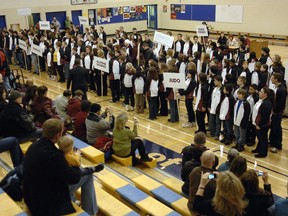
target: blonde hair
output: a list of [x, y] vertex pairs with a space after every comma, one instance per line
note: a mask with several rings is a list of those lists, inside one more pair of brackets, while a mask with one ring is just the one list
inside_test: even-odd
[[123, 130], [125, 127], [128, 120], [128, 118], [127, 114], [123, 112], [124, 113], [119, 114], [116, 118], [115, 123], [115, 129], [119, 130]]
[[65, 135], [66, 136], [61, 137], [58, 142], [59, 149], [64, 153], [68, 153], [69, 152], [73, 149], [74, 145], [74, 143], [73, 139], [69, 136]]
[[216, 191], [214, 198], [212, 200], [212, 204], [216, 212], [224, 216], [239, 216], [243, 215], [248, 204], [248, 201], [244, 200], [245, 191], [243, 186], [239, 178], [229, 171], [224, 171], [226, 172], [221, 173], [218, 178], [217, 180]]

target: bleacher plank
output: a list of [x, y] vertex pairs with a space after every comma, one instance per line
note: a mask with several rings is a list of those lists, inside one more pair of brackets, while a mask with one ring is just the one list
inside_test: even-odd
[[93, 162], [98, 163], [103, 163], [105, 162], [104, 153], [101, 151], [88, 144], [77, 138], [71, 135], [69, 135], [73, 138], [74, 142], [74, 147], [80, 150], [84, 157]]
[[182, 190], [181, 188], [183, 184], [183, 181], [180, 180], [175, 178], [171, 178], [167, 179], [161, 182], [165, 185], [165, 186], [177, 193], [180, 194], [182, 194]]
[[[126, 157], [120, 157], [114, 154], [112, 154], [112, 158], [118, 163], [124, 166], [132, 166], [132, 156]], [[139, 156], [140, 155], [136, 156], [139, 162], [147, 167], [151, 168], [155, 168], [157, 165], [157, 161], [154, 157], [152, 161], [147, 162], [141, 161]]]
[[114, 173], [111, 172], [106, 174], [97, 176], [98, 178], [101, 182], [103, 186], [113, 193], [113, 192], [119, 194], [120, 197], [132, 205], [135, 206], [140, 209], [141, 213], [146, 214], [151, 214], [156, 216], [173, 215], [179, 215], [179, 214], [155, 199], [149, 196], [148, 195], [137, 188], [133, 186], [127, 181], [122, 178]]
[[28, 214], [21, 209], [5, 192], [1, 187], [0, 189], [0, 207], [1, 215], [5, 215], [10, 216], [8, 215], [23, 216], [27, 216]]
[[72, 201], [72, 204], [74, 208], [76, 211], [75, 213], [69, 214], [66, 216], [89, 216], [89, 214], [84, 211], [84, 210], [74, 203]]
[[105, 214], [105, 215], [112, 216], [116, 215], [123, 216], [135, 216], [140, 215], [134, 211], [123, 203], [108, 193], [98, 186], [95, 185], [95, 190], [98, 198], [100, 199], [97, 199], [97, 204], [101, 212]]
[[184, 197], [164, 186], [159, 182], [145, 175], [141, 175], [134, 178], [133, 177], [132, 181], [138, 188], [151, 195], [161, 202], [170, 207], [171, 207], [181, 214], [181, 215], [190, 216], [191, 214], [187, 206], [188, 200]]
[[32, 143], [31, 141], [28, 141], [19, 145], [24, 155], [25, 155], [28, 149]]

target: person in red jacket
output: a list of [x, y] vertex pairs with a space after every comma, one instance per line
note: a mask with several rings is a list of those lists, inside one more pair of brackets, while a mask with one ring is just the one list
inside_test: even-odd
[[74, 126], [75, 124], [74, 130], [72, 134], [74, 136], [82, 140], [83, 141], [87, 142], [86, 137], [86, 127], [85, 120], [88, 114], [89, 108], [90, 110], [91, 103], [90, 101], [84, 100], [81, 103], [81, 111], [77, 113], [76, 117], [74, 121]]
[[76, 117], [77, 113], [79, 113], [81, 110], [81, 104], [82, 98], [84, 94], [82, 90], [77, 90], [74, 92], [75, 96], [69, 99], [67, 109], [67, 114], [73, 121]]

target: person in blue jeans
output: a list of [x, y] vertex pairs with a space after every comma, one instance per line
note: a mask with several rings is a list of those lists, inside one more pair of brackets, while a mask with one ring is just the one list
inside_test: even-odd
[[18, 166], [19, 165], [23, 162], [24, 157], [22, 152], [19, 146], [17, 138], [13, 137], [6, 137], [8, 138], [4, 138], [0, 139], [0, 153], [4, 152], [9, 150], [10, 152], [11, 159], [14, 167]]

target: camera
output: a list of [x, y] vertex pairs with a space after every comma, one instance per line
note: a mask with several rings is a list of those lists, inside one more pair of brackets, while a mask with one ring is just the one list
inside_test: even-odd
[[263, 171], [257, 171], [257, 176], [263, 176]]
[[209, 174], [208, 179], [214, 179], [218, 176], [214, 173], [210, 173], [212, 174]]

